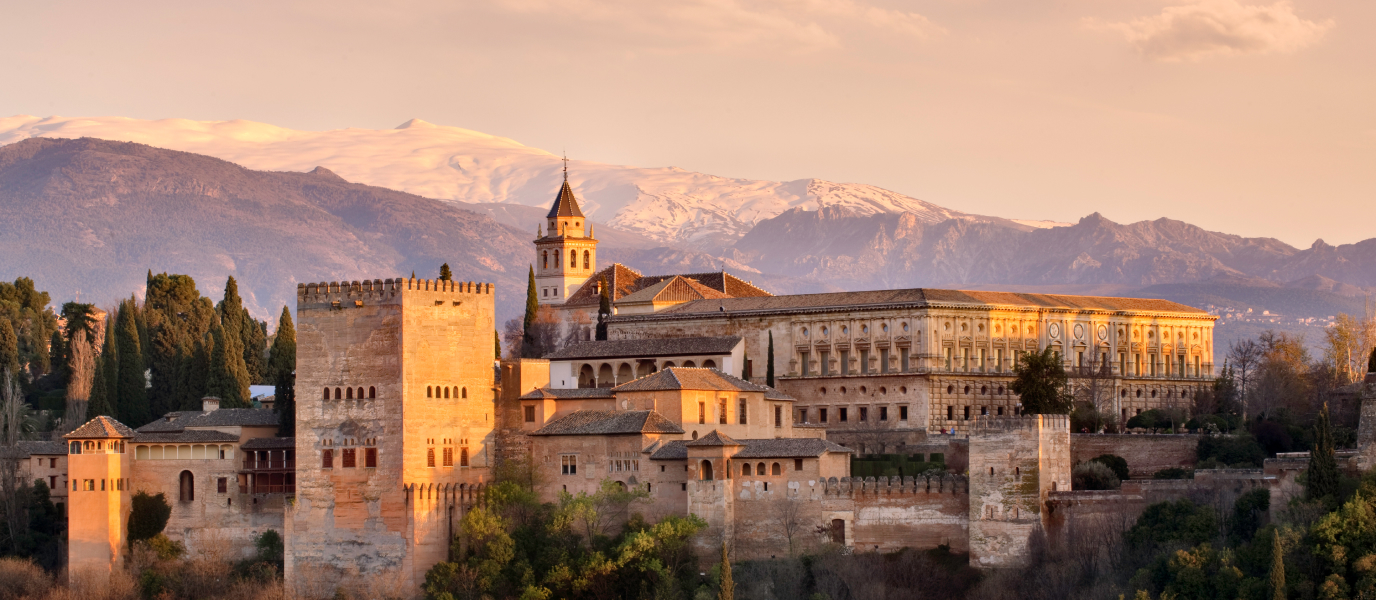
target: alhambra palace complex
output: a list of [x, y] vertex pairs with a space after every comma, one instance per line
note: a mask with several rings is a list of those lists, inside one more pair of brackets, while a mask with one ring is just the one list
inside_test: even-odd
[[[1227, 494], [1265, 486], [1277, 500], [1294, 493], [1303, 458], [1272, 459], [1263, 470], [1200, 471], [1193, 480], [1136, 479], [1162, 468], [1193, 465], [1197, 436], [1072, 433], [1065, 415], [1022, 415], [1009, 385], [1018, 352], [1054, 347], [1069, 365], [1109, 365], [1113, 411], [1124, 419], [1150, 408], [1184, 405], [1212, 380], [1213, 317], [1198, 309], [1160, 300], [916, 289], [777, 296], [725, 272], [646, 276], [619, 264], [598, 268], [597, 243], [566, 180], [534, 242], [537, 291], [541, 303], [558, 309], [568, 344], [544, 359], [493, 362], [494, 300], [492, 284], [402, 279], [303, 284], [297, 288], [297, 438], [277, 438], [277, 416], [269, 409], [221, 409], [209, 398], [202, 411], [174, 412], [136, 430], [102, 416], [66, 435], [66, 440], [29, 446], [31, 475], [48, 479], [69, 508], [69, 569], [106, 571], [121, 566], [132, 494], [165, 492], [174, 509], [165, 533], [193, 548], [210, 540], [228, 541], [249, 551], [253, 537], [271, 528], [284, 534], [287, 578], [387, 575], [414, 589], [432, 565], [446, 559], [462, 513], [476, 503], [499, 461], [527, 456], [539, 470], [540, 494], [552, 502], [560, 492], [593, 492], [607, 479], [647, 490], [651, 499], [634, 507], [648, 518], [693, 513], [710, 525], [695, 541], [700, 554], [718, 553], [724, 540], [740, 559], [766, 557], [831, 541], [860, 552], [947, 544], [986, 569], [1021, 564], [1036, 534], [1055, 544], [1083, 515], [1128, 510], [1205, 490]], [[949, 472], [921, 477], [850, 478], [852, 455], [885, 453], [944, 457]], [[1071, 465], [1105, 453], [1126, 457], [1135, 477], [1113, 492], [1071, 491]], [[1361, 420], [1362, 451], [1346, 461], [1366, 467], [1376, 422], [1376, 385], [1369, 384]], [[591, 341], [602, 284], [614, 302], [607, 341]], [[771, 333], [777, 386], [763, 386]]]

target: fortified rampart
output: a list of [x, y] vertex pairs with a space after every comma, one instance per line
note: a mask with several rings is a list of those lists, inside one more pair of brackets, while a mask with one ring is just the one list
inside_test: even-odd
[[1071, 453], [1072, 465], [1084, 462], [1105, 454], [1117, 455], [1127, 460], [1131, 478], [1150, 478], [1158, 471], [1171, 467], [1192, 468], [1197, 461], [1196, 452], [1201, 435], [1195, 434], [1092, 434], [1072, 433], [1071, 438]]

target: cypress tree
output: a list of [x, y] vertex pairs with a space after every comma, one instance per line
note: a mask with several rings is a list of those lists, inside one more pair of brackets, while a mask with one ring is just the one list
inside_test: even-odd
[[[101, 374], [96, 383], [105, 387], [105, 400], [111, 412], [107, 415], [117, 419], [120, 412], [120, 399], [118, 387], [118, 378], [120, 355], [117, 340], [117, 333], [115, 325], [120, 310], [116, 306], [107, 315], [104, 343], [103, 357], [105, 357]], [[88, 415], [94, 416], [89, 410]]]
[[731, 565], [729, 560], [727, 544], [723, 539], [722, 548], [722, 555], [720, 567], [721, 573], [721, 579], [718, 597], [718, 600], [733, 600], [734, 596], [734, 583], [732, 577]]
[[1325, 401], [1314, 427], [1315, 440], [1310, 456], [1306, 480], [1306, 496], [1312, 500], [1333, 497], [1338, 491], [1339, 475], [1335, 457], [1335, 444], [1332, 431], [1328, 406]]
[[1269, 576], [1272, 593], [1271, 600], [1287, 600], [1284, 561], [1284, 554], [1281, 542], [1279, 538], [1279, 531], [1278, 529], [1273, 532], [1273, 541], [1272, 548], [1273, 558]]
[[[99, 416], [106, 416], [115, 417], [115, 404], [117, 397], [112, 393], [111, 374], [117, 370], [118, 355], [114, 343], [114, 332], [108, 321], [105, 325], [105, 335], [103, 347], [97, 359], [93, 374], [93, 380], [87, 408], [87, 419]], [[72, 423], [73, 428], [80, 424]]]
[[211, 329], [211, 339], [214, 345], [210, 357], [209, 371], [207, 376], [206, 395], [220, 398], [222, 408], [246, 408], [250, 407], [248, 374], [244, 365], [242, 345], [240, 338], [221, 324], [215, 323]]
[[599, 282], [600, 296], [599, 300], [598, 319], [595, 340], [608, 340], [607, 320], [611, 315], [611, 303], [609, 287], [604, 277]]
[[768, 350], [766, 372], [766, 385], [770, 387], [774, 387], [775, 379], [775, 352], [772, 331], [769, 331], [768, 338]]
[[138, 305], [131, 299], [123, 302], [115, 325], [116, 343], [120, 360], [117, 371], [116, 411], [121, 421], [133, 427], [138, 427], [152, 421], [147, 398], [147, 382], [143, 360], [143, 352], [140, 345], [141, 339], [138, 327]]
[[227, 334], [231, 334], [235, 337], [241, 337], [244, 318], [244, 311], [241, 298], [238, 293], [236, 280], [230, 275], [226, 283], [224, 297], [218, 308], [221, 327]]
[[447, 263], [443, 263], [440, 268], [439, 278], [437, 279], [444, 281], [452, 281], [452, 271]]
[[19, 352], [18, 340], [13, 326], [8, 318], [0, 315], [0, 373], [9, 373], [17, 379], [19, 375]]
[[532, 328], [539, 308], [533, 265], [531, 265], [529, 270], [527, 295], [523, 326], [523, 340], [521, 356], [525, 358], [540, 358], [535, 355], [535, 342]]
[[494, 343], [495, 353], [494, 360], [501, 360], [501, 344], [500, 335], [494, 328]]
[[284, 306], [275, 335], [269, 361], [275, 387], [275, 407], [279, 415], [279, 437], [294, 437], [295, 414], [294, 391], [294, 375], [296, 360], [296, 343], [294, 327], [289, 308]]
[[269, 384], [274, 382], [273, 375], [269, 370], [267, 363], [266, 322], [254, 320], [245, 308], [242, 318], [243, 325], [241, 338], [244, 349], [244, 362], [251, 383], [258, 384]]
[[180, 400], [181, 410], [197, 410], [201, 408], [200, 400], [207, 395], [211, 366], [211, 358], [214, 351], [214, 336], [208, 331], [194, 344], [192, 354], [186, 358], [183, 364], [183, 378], [185, 385]]
[[54, 330], [51, 336], [49, 344], [51, 349], [52, 372], [57, 378], [57, 386], [65, 388], [70, 376], [70, 370], [67, 346], [65, 340], [60, 331]]

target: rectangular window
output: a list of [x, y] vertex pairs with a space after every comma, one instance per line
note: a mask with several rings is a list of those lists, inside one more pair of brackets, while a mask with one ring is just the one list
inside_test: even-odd
[[967, 372], [971, 371], [970, 354], [970, 348], [962, 348], [960, 358], [960, 370]]
[[84, 482], [84, 491], [95, 491], [95, 479], [85, 479]]
[[870, 373], [869, 356], [869, 349], [860, 349], [860, 365], [859, 374], [865, 374]]
[[342, 450], [342, 468], [352, 468], [356, 467], [356, 449], [352, 448], [347, 448]]
[[995, 354], [996, 360], [994, 371], [1000, 373], [1004, 372], [1005, 367], [1004, 362], [1004, 349], [1000, 348], [1001, 349], [997, 349]]
[[800, 352], [801, 368], [802, 376], [810, 376], [810, 352]]
[[776, 404], [774, 407], [774, 413], [775, 427], [782, 427], [782, 406]]
[[820, 371], [823, 376], [831, 375], [829, 363], [830, 351], [819, 351]]
[[952, 362], [953, 358], [953, 349], [949, 347], [943, 348], [944, 367], [947, 372], [953, 370], [953, 366]]
[[727, 402], [728, 403], [726, 398], [721, 398], [719, 401], [719, 424], [728, 424]]
[[859, 421], [863, 422], [867, 422], [868, 412], [868, 407], [863, 407], [859, 407]]
[[827, 423], [827, 417], [828, 409], [826, 408], [819, 408], [819, 423]]
[[879, 421], [888, 421], [888, 412], [887, 407], [879, 407]]
[[699, 412], [698, 419], [699, 424], [705, 424], [705, 402], [699, 402], [698, 405]]
[[902, 372], [910, 372], [910, 351], [908, 347], [904, 347], [900, 349], [900, 365], [899, 367]]
[[908, 405], [903, 405], [899, 407], [899, 415], [900, 421], [908, 421]]
[[794, 465], [795, 471], [799, 471], [803, 470], [803, 459], [794, 459]]
[[377, 468], [377, 448], [365, 448], [365, 468]]
[[460, 449], [460, 467], [469, 467], [469, 458], [468, 449], [464, 447]]
[[1084, 351], [1077, 351], [1076, 365], [1079, 369], [1084, 367]]
[[1119, 358], [1118, 373], [1120, 375], [1127, 375], [1127, 368], [1126, 353], [1119, 353], [1118, 360]]
[[322, 451], [322, 469], [333, 469], [333, 449], [326, 449]]
[[890, 373], [889, 363], [890, 351], [887, 349], [880, 349], [880, 373]]
[[838, 409], [839, 411], [839, 422], [848, 422], [848, 408], [842, 407]]
[[738, 409], [738, 418], [739, 424], [743, 425], [747, 424], [747, 403], [745, 399], [740, 399]]
[[947, 411], [946, 420], [954, 420], [954, 406], [947, 406]]
[[563, 475], [577, 475], [577, 464], [576, 455], [561, 455], [561, 471]]
[[808, 410], [805, 408], [800, 408], [799, 411], [799, 418], [798, 422], [803, 423], [808, 423]]
[[444, 447], [443, 450], [443, 459], [442, 466], [447, 467], [451, 467], [454, 465], [453, 458], [453, 447]]
[[524, 419], [526, 423], [535, 423], [535, 406], [525, 406], [524, 409]]
[[217, 479], [217, 492], [222, 494], [227, 492], [227, 478], [222, 477]]
[[744, 375], [747, 380], [751, 379], [753, 376], [753, 360], [748, 359], [744, 361], [745, 363]]
[[427, 448], [427, 467], [432, 468], [436, 467], [435, 452], [434, 448]]
[[849, 361], [850, 354], [848, 350], [842, 350], [840, 353], [840, 361], [841, 373], [844, 375], [849, 375], [851, 371]]
[[969, 420], [971, 415], [971, 407], [965, 405], [964, 410], [964, 420]]
[[982, 372], [986, 372], [987, 368], [987, 350], [982, 348], [979, 350], [978, 357], [979, 363], [977, 366], [977, 371]]

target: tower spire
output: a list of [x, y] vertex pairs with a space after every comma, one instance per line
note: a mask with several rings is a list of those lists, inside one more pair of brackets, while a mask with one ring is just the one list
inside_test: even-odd
[[565, 183], [568, 181], [568, 169], [567, 171], [568, 164], [568, 160], [566, 150], [562, 159], [564, 164], [563, 169], [563, 174]]

